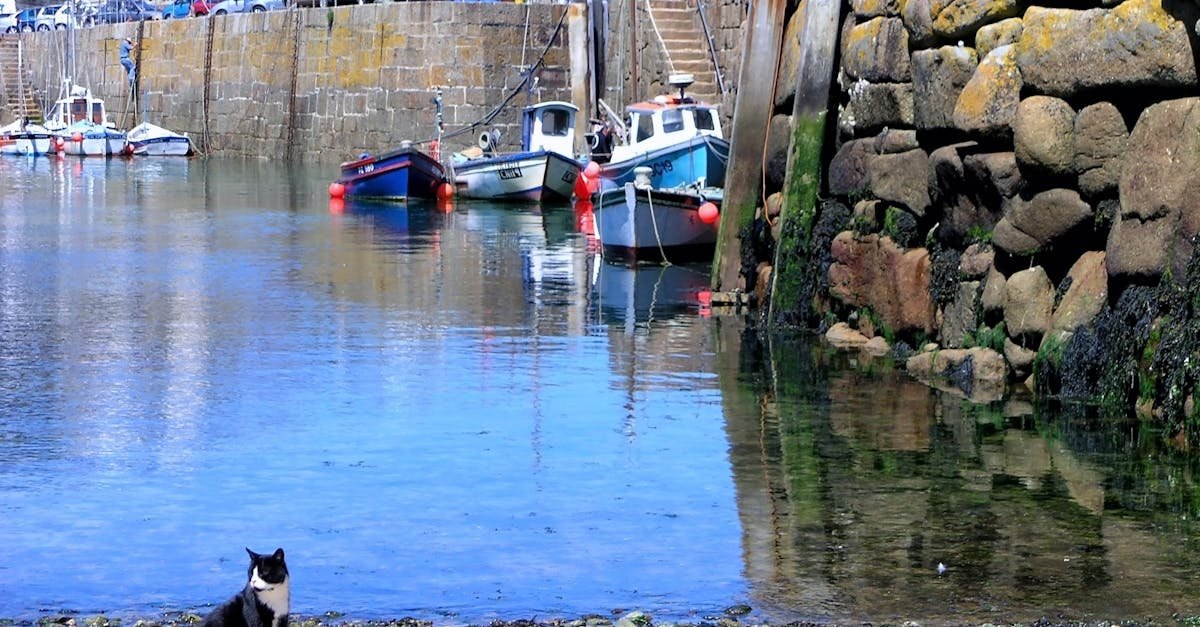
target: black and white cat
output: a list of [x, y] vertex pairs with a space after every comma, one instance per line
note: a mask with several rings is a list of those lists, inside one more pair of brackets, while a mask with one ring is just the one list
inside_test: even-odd
[[290, 601], [289, 577], [283, 549], [279, 547], [272, 555], [260, 555], [246, 548], [251, 560], [248, 570], [248, 582], [241, 592], [215, 609], [203, 620], [201, 627], [287, 627]]

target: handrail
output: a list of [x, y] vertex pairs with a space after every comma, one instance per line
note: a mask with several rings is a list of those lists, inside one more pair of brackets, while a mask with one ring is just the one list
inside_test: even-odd
[[708, 45], [711, 59], [713, 63], [719, 91], [723, 96], [726, 92], [723, 76], [717, 57], [714, 40], [708, 23], [704, 9], [704, 0], [696, 0], [696, 8], [700, 17], [701, 23]]
[[669, 48], [667, 47], [655, 20], [652, 6], [650, 0], [646, 0], [646, 9], [655, 34], [666, 58], [670, 74], [675, 72], [673, 61], [670, 56]]

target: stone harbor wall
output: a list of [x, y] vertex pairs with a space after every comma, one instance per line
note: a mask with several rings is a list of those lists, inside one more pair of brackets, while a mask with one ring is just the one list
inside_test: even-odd
[[[791, 207], [782, 192], [790, 119], [786, 93], [777, 102], [761, 224], [774, 227], [781, 211], [812, 211], [809, 301], [791, 304], [838, 344], [872, 346], [897, 352], [912, 372], [985, 401], [1000, 396], [1006, 383], [1028, 386], [1042, 395], [1130, 408], [1163, 421], [1181, 439], [1197, 437], [1195, 399], [1200, 377], [1200, 265], [1194, 254], [1200, 225], [1200, 88], [1197, 79], [1197, 3], [1166, 0], [1114, 0], [1042, 6], [1009, 0], [853, 0], [843, 8], [839, 69], [829, 108], [837, 123], [827, 142], [822, 197], [815, 207]], [[795, 75], [788, 52], [800, 27], [789, 25], [779, 77]], [[756, 243], [763, 265], [773, 262], [770, 234]], [[768, 280], [741, 286], [767, 298]]]
[[[513, 97], [488, 125], [444, 141], [445, 149], [456, 150], [475, 145], [480, 131], [494, 126], [502, 130], [502, 146], [520, 145], [520, 108], [529, 101], [578, 99], [577, 105], [586, 110], [587, 92], [572, 91], [570, 20], [587, 18], [577, 5], [431, 2], [380, 3], [329, 8], [292, 9], [258, 14], [106, 25], [76, 31], [73, 46], [64, 32], [20, 34], [29, 82], [52, 102], [70, 56], [75, 58], [74, 79], [104, 98], [114, 122], [126, 129], [145, 117], [155, 123], [190, 135], [204, 153], [269, 158], [342, 159], [395, 147], [401, 140], [425, 141], [437, 137], [433, 99], [440, 87], [445, 131], [455, 131], [482, 119]], [[118, 43], [128, 35], [137, 43], [139, 102], [134, 102], [118, 61]], [[523, 91], [522, 64], [534, 64], [546, 50], [534, 93]]]

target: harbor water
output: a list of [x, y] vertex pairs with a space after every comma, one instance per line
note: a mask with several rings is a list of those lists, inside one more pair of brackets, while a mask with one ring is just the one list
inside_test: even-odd
[[409, 616], [447, 624], [646, 611], [657, 620], [698, 622], [748, 610], [746, 621], [995, 622], [1044, 618], [1167, 620], [1200, 615], [1200, 476], [1194, 456], [1172, 449], [1148, 426], [1098, 417], [1088, 408], [1035, 405], [1021, 395], [983, 406], [917, 383], [888, 361], [833, 351], [806, 334], [758, 334], [743, 316], [711, 311], [700, 302], [709, 280], [703, 266], [623, 268], [598, 260], [587, 210], [564, 207], [331, 203], [325, 190], [337, 167], [216, 159], [15, 159], [0, 160], [0, 617], [21, 621], [65, 614], [141, 617], [207, 610], [245, 585], [247, 547], [262, 553], [284, 547], [292, 580], [292, 614], [381, 619]]

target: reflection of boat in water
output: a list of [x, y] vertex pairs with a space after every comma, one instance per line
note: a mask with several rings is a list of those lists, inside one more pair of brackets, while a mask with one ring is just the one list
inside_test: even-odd
[[601, 323], [610, 318], [615, 321], [644, 322], [666, 318], [681, 314], [701, 312], [702, 303], [701, 294], [709, 290], [710, 280], [707, 266], [669, 265], [624, 265], [608, 263], [596, 258], [592, 271], [593, 304]]

